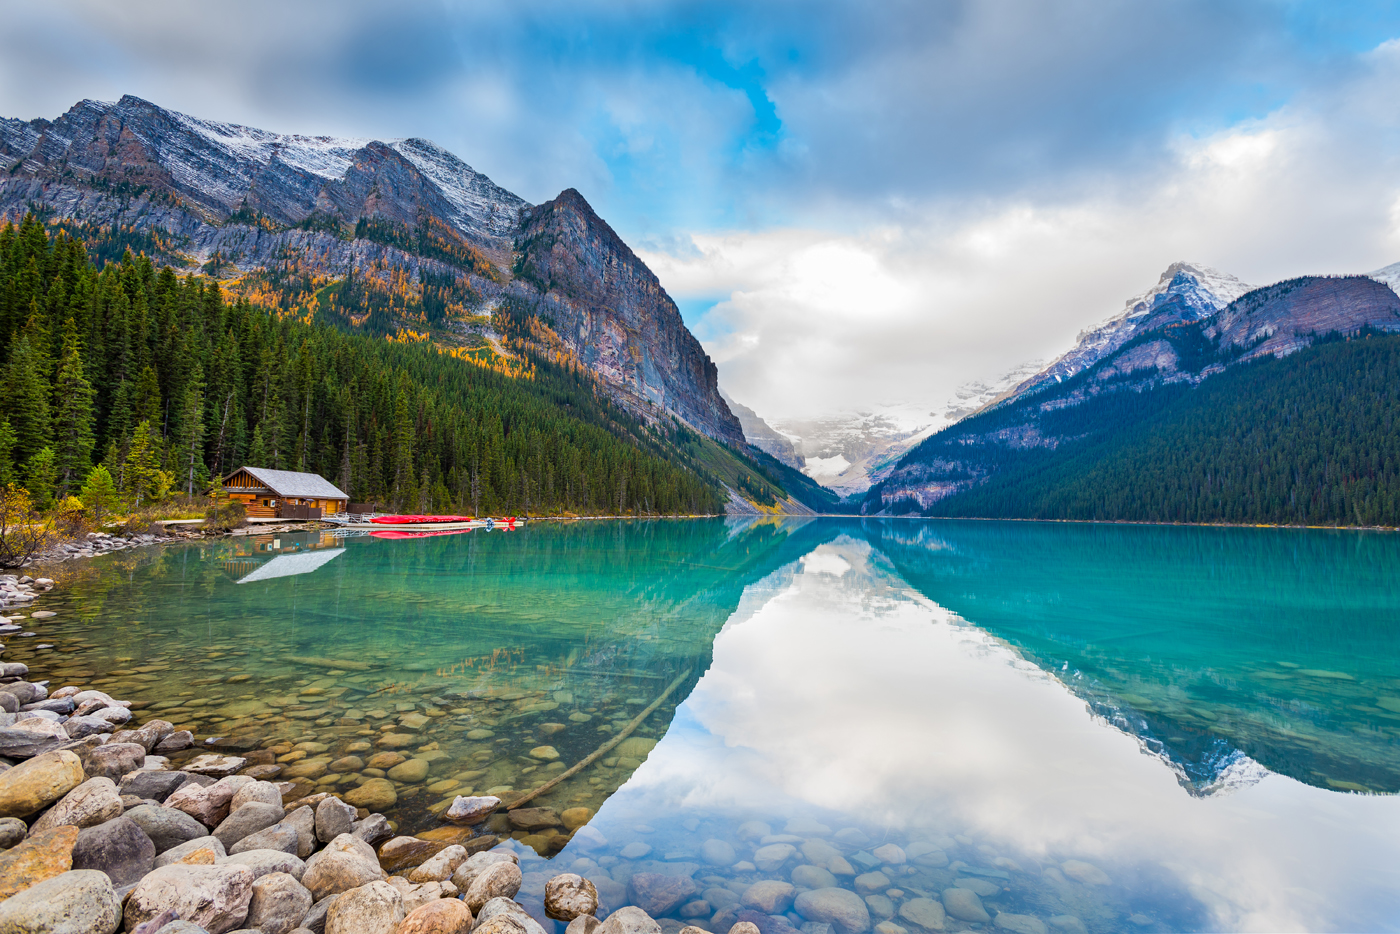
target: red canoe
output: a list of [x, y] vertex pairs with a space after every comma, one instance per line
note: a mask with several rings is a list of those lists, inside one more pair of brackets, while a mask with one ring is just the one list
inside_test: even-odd
[[473, 517], [457, 516], [409, 515], [388, 515], [373, 517], [370, 521], [375, 524], [396, 525], [404, 525], [467, 522], [475, 521]]

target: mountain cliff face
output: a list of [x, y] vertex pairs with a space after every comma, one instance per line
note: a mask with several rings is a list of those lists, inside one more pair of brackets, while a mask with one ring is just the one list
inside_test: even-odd
[[655, 276], [575, 189], [568, 189], [551, 202], [524, 210], [517, 241], [517, 294], [530, 285], [538, 296], [533, 310], [580, 360], [630, 397], [631, 408], [644, 411], [647, 405], [675, 414], [712, 437], [740, 446], [745, 444], [742, 428], [719, 395], [716, 367], [683, 324], [680, 313]]
[[[536, 209], [440, 147], [423, 139], [375, 140], [289, 135], [190, 117], [127, 95], [115, 103], [82, 101], [55, 121], [0, 119], [0, 151], [9, 173], [0, 177], [0, 215], [16, 221], [31, 209], [82, 237], [144, 249], [158, 261], [223, 278], [228, 290], [289, 312], [304, 313], [324, 286], [353, 277], [360, 301], [389, 309], [380, 331], [404, 327], [450, 340], [454, 316], [481, 320], [505, 299], [524, 301], [555, 324], [564, 343], [618, 401], [647, 420], [671, 414], [712, 437], [743, 446], [742, 429], [717, 392], [715, 367], [686, 327], [657, 278], [573, 190]], [[360, 320], [353, 308], [336, 321], [346, 327]]]
[[862, 510], [876, 513], [895, 503], [924, 510], [945, 499], [981, 486], [1005, 470], [1033, 470], [1051, 453], [1063, 448], [1068, 452], [1130, 430], [1167, 403], [1169, 389], [1191, 388], [1222, 372], [1254, 359], [1285, 357], [1329, 334], [1355, 334], [1363, 331], [1400, 332], [1400, 296], [1373, 277], [1303, 277], [1247, 292], [1213, 314], [1197, 317], [1188, 303], [1167, 297], [1132, 327], [1136, 334], [1067, 379], [1040, 382], [936, 434], [912, 450], [868, 495]]

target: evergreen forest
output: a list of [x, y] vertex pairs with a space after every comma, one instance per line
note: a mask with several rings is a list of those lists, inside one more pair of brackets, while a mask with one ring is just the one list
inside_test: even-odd
[[685, 428], [672, 422], [648, 428], [601, 396], [588, 372], [523, 347], [515, 360], [357, 334], [226, 297], [215, 280], [179, 275], [129, 251], [98, 270], [81, 241], [31, 216], [0, 231], [0, 485], [22, 484], [42, 509], [97, 483], [136, 506], [177, 494], [194, 497], [243, 464], [322, 474], [359, 501], [419, 512], [558, 514], [696, 514], [722, 511], [721, 484], [684, 461]]
[[1330, 335], [1291, 355], [1238, 364], [1199, 383], [1108, 393], [1077, 406], [1047, 411], [1038, 422], [1042, 433], [1064, 439], [1056, 448], [1015, 448], [971, 441], [1024, 418], [1024, 412], [991, 410], [930, 439], [916, 454], [926, 463], [957, 458], [963, 473], [948, 478], [972, 482], [964, 490], [932, 504], [923, 514], [952, 517], [1250, 524], [1400, 526], [1400, 335], [1364, 331], [1350, 336]]

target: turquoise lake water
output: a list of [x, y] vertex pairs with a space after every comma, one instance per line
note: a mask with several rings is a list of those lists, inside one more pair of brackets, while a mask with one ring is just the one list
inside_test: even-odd
[[[768, 879], [857, 890], [873, 924], [936, 931], [927, 902], [952, 905], [973, 891], [987, 915], [943, 918], [944, 931], [1400, 930], [1400, 537], [1375, 533], [1006, 523], [823, 519], [534, 523], [524, 530], [396, 540], [295, 533], [115, 555], [68, 569], [32, 639], [11, 639], [5, 655], [60, 683], [93, 683], [253, 764], [275, 765], [304, 792], [388, 783], [395, 793], [387, 812], [406, 834], [519, 849], [527, 876], [521, 900], [536, 907], [548, 875], [571, 869], [592, 878], [610, 909], [635, 900], [637, 872], [686, 876], [694, 888], [663, 920], [727, 931], [751, 883]], [[604, 743], [668, 690], [653, 715], [604, 758], [535, 801], [569, 818], [566, 826], [517, 828], [502, 815], [472, 837], [435, 817], [458, 793], [517, 795], [542, 785]], [[764, 934], [811, 922], [792, 905], [765, 914]], [[426, 760], [426, 776], [406, 777], [399, 759]]]

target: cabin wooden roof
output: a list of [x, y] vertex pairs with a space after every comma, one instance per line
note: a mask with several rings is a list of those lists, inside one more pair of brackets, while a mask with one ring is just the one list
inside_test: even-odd
[[318, 474], [277, 470], [244, 466], [225, 477], [225, 483], [244, 470], [275, 493], [282, 497], [335, 500], [348, 500], [349, 496]]

